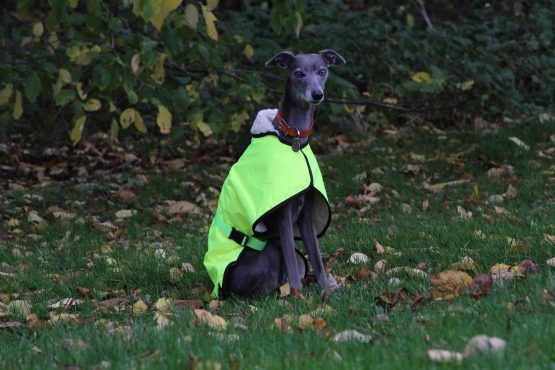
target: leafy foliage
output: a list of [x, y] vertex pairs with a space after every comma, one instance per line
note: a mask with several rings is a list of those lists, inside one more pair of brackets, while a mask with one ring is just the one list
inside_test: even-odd
[[[333, 74], [328, 87], [330, 102], [323, 109], [328, 121], [335, 123], [353, 119], [363, 124], [390, 120], [400, 122], [416, 118], [448, 124], [480, 117], [492, 120], [542, 113], [553, 104], [555, 57], [552, 52], [554, 38], [551, 13], [544, 10], [555, 7], [554, 0], [542, 0], [532, 4], [516, 2], [495, 7], [471, 3], [464, 6], [464, 16], [458, 16], [451, 5], [443, 5], [448, 12], [442, 18], [442, 5], [433, 1], [430, 10], [433, 28], [427, 27], [415, 9], [389, 2], [375, 6], [363, 6], [354, 1], [343, 5], [295, 0], [266, 2], [250, 1], [234, 6], [213, 0], [201, 3], [178, 0], [142, 0], [115, 2], [67, 0], [51, 0], [47, 3], [31, 0], [17, 0], [4, 4], [2, 32], [5, 49], [0, 68], [0, 126], [2, 131], [66, 131], [75, 145], [80, 141], [83, 133], [99, 129], [110, 132], [112, 140], [132, 126], [140, 133], [154, 132], [179, 138], [185, 131], [195, 130], [202, 136], [240, 131], [257, 109], [277, 105], [284, 77], [262, 69], [263, 62], [283, 48], [299, 52], [335, 48], [348, 59], [348, 67]], [[384, 117], [384, 107], [393, 114]]]

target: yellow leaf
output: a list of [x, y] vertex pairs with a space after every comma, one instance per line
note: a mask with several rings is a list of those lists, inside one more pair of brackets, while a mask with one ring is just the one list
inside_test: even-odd
[[215, 26], [215, 21], [216, 23], [217, 19], [212, 12], [208, 6], [201, 5], [201, 7], [203, 15], [206, 25], [207, 35], [212, 39], [216, 41], [218, 41], [218, 34], [217, 30]]
[[391, 97], [387, 97], [389, 98], [384, 98], [383, 101], [384, 103], [392, 105], [396, 105], [398, 101], [396, 100], [398, 99]]
[[158, 108], [158, 113], [156, 121], [160, 129], [160, 132], [164, 134], [169, 134], [171, 129], [172, 123], [172, 115], [170, 111], [165, 107], [163, 105], [159, 105]]
[[122, 127], [122, 128], [127, 129], [134, 122], [136, 110], [132, 108], [127, 108], [121, 113], [120, 118], [120, 123]]
[[250, 59], [252, 58], [254, 54], [254, 50], [252, 46], [249, 44], [247, 44], [244, 49], [244, 53], [247, 58]]
[[33, 29], [33, 33], [35, 37], [41, 37], [44, 32], [44, 27], [42, 23], [43, 22], [38, 22], [34, 24]]
[[299, 38], [301, 29], [303, 24], [301, 13], [297, 11], [297, 12], [294, 13], [294, 17], [296, 22], [295, 25], [295, 33], [297, 38]]
[[84, 104], [83, 109], [86, 111], [96, 111], [100, 109], [102, 105], [99, 99], [90, 99]]
[[231, 118], [231, 127], [233, 131], [238, 132], [243, 124], [247, 121], [248, 117], [249, 117], [247, 112], [245, 111], [240, 112], [242, 113], [237, 114], [237, 113], [232, 115]]
[[70, 134], [70, 137], [72, 141], [74, 146], [81, 140], [83, 128], [85, 124], [87, 118], [86, 116], [82, 116], [76, 120], [73, 128]]
[[186, 89], [190, 98], [191, 102], [194, 102], [199, 99], [199, 94], [196, 90], [193, 84], [188, 84], [187, 86], [186, 84]]
[[76, 89], [79, 96], [81, 100], [85, 100], [87, 98], [87, 94], [83, 91], [83, 83], [79, 82], [76, 85]]
[[160, 53], [157, 60], [153, 73], [151, 75], [152, 79], [158, 84], [162, 84], [164, 82], [165, 76], [164, 63], [166, 56], [166, 54], [162, 53]]
[[198, 322], [208, 326], [213, 329], [220, 330], [225, 330], [227, 327], [227, 323], [225, 319], [217, 315], [211, 313], [202, 309], [195, 309], [194, 311], [197, 321]]
[[150, 21], [158, 31], [160, 31], [168, 14], [169, 13], [165, 12], [163, 8], [160, 8], [158, 12], [150, 19]]
[[176, 9], [181, 5], [182, 1], [183, 0], [164, 0], [163, 7], [165, 11], [170, 12]]
[[459, 84], [458, 85], [459, 89], [463, 91], [465, 91], [471, 89], [473, 89], [472, 88], [474, 84], [474, 80], [471, 79], [463, 82]]
[[147, 131], [147, 129], [145, 125], [143, 120], [138, 111], [135, 111], [134, 120], [133, 122], [135, 127], [138, 131], [142, 133], [146, 133]]
[[22, 100], [22, 95], [20, 91], [16, 89], [16, 96], [12, 114], [12, 117], [16, 120], [17, 120], [21, 117], [23, 113]]
[[432, 83], [432, 80], [428, 72], [417, 72], [412, 76], [412, 80], [418, 83], [428, 83], [428, 84]]
[[255, 90], [253, 91], [252, 91], [250, 95], [253, 100], [257, 103], [260, 103], [264, 96], [260, 91]]
[[77, 7], [79, 0], [69, 0], [69, 4], [72, 9], [73, 7], [73, 9]]
[[141, 54], [138, 53], [134, 54], [131, 60], [131, 67], [133, 74], [137, 75], [139, 71], [140, 61], [140, 55]]
[[197, 8], [192, 4], [188, 4], [185, 8], [185, 19], [187, 26], [191, 28], [192, 29], [196, 30], [198, 24], [199, 18], [199, 14]]
[[219, 2], [219, 0], [207, 0], [207, 6], [209, 9], [210, 10], [214, 10], [217, 6]]
[[65, 69], [59, 69], [59, 75], [58, 80], [64, 83], [71, 83], [72, 79], [71, 75], [69, 71]]
[[197, 124], [197, 128], [202, 132], [205, 137], [207, 137], [214, 133], [213, 132], [213, 131], [209, 125], [204, 122], [198, 122]]
[[7, 84], [0, 92], [0, 107], [1, 107], [7, 104], [13, 93], [13, 84]]

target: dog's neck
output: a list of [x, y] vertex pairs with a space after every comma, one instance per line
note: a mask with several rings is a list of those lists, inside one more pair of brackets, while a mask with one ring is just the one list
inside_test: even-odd
[[[283, 118], [289, 125], [299, 130], [307, 130], [312, 124], [315, 108], [313, 105], [305, 102], [301, 102], [293, 96], [293, 93], [291, 89], [291, 83], [288, 78], [286, 85], [284, 94], [280, 104], [280, 110]], [[280, 138], [290, 143], [294, 140], [290, 137], [278, 130]], [[308, 141], [308, 138], [300, 138], [300, 144], [303, 145]], [[278, 123], [274, 120], [274, 126]]]

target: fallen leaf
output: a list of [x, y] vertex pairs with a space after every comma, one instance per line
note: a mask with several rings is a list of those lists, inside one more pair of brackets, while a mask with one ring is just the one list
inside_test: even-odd
[[159, 298], [155, 303], [155, 309], [161, 312], [168, 312], [171, 306], [172, 302], [170, 299], [166, 298]]
[[116, 297], [117, 298], [113, 298], [99, 302], [98, 305], [107, 309], [113, 309], [117, 311], [121, 311], [124, 310], [126, 305], [129, 301], [129, 299]]
[[280, 287], [280, 297], [285, 297], [290, 295], [291, 293], [291, 288], [288, 282], [287, 282], [281, 286]]
[[278, 330], [288, 333], [292, 333], [293, 332], [292, 328], [290, 324], [292, 320], [292, 316], [287, 314], [274, 320], [274, 324]]
[[199, 208], [194, 204], [188, 201], [177, 201], [172, 203], [171, 203], [168, 208], [168, 213], [171, 215], [181, 214], [186, 213], [195, 214], [199, 214], [200, 212]]
[[175, 283], [179, 281], [183, 276], [183, 272], [177, 267], [173, 267], [169, 269], [170, 281], [174, 282]]
[[507, 191], [502, 195], [506, 198], [507, 198], [511, 199], [516, 197], [518, 192], [517, 189], [510, 184], [509, 185]]
[[519, 271], [523, 273], [524, 275], [525, 276], [532, 275], [537, 273], [539, 269], [537, 264], [534, 261], [530, 260], [525, 260], [521, 261], [518, 267], [519, 267]]
[[140, 315], [144, 313], [148, 310], [148, 308], [144, 301], [140, 299], [134, 303], [132, 307], [132, 311], [133, 315]]
[[457, 211], [461, 218], [465, 220], [470, 220], [472, 217], [473, 213], [470, 211], [466, 211], [462, 206], [458, 205], [457, 207]]
[[379, 241], [375, 240], [375, 250], [377, 254], [384, 254], [385, 250], [385, 249], [381, 243]]
[[496, 214], [499, 215], [507, 215], [511, 213], [504, 208], [499, 206], [495, 206], [494, 204], [493, 208]]
[[50, 318], [50, 322], [55, 323], [59, 323], [57, 322], [64, 323], [79, 323], [79, 315], [75, 313], [67, 313], [63, 312], [58, 314], [54, 312], [50, 312], [49, 314]]
[[170, 321], [167, 316], [160, 312], [156, 311], [154, 311], [153, 314], [158, 328], [162, 328], [166, 326], [170, 323]]
[[138, 213], [137, 212], [136, 210], [130, 210], [124, 209], [126, 210], [121, 210], [116, 212], [115, 216], [118, 218], [128, 218], [133, 216]]
[[181, 265], [181, 269], [186, 272], [195, 272], [195, 270], [194, 266], [190, 263], [182, 263]]
[[384, 259], [377, 261], [374, 266], [374, 270], [379, 273], [384, 272], [385, 270], [386, 264], [387, 266], [387, 261]]
[[512, 142], [516, 144], [518, 146], [526, 150], [529, 150], [530, 148], [530, 146], [523, 142], [523, 141], [516, 137], [509, 137], [508, 139]]
[[425, 278], [429, 275], [428, 274], [421, 270], [414, 268], [413, 268], [406, 266], [400, 266], [402, 267], [397, 267], [390, 269], [385, 272], [385, 275], [391, 275], [403, 272], [407, 274], [412, 277]]
[[492, 276], [493, 280], [496, 285], [503, 286], [507, 280], [511, 280], [516, 277], [520, 277], [524, 275], [522, 273], [517, 266], [512, 266], [505, 264], [496, 264], [490, 268], [490, 275]]
[[346, 330], [336, 334], [333, 338], [334, 342], [352, 341], [356, 341], [364, 343], [366, 343], [370, 342], [371, 338], [369, 335], [363, 334], [355, 330]]
[[196, 317], [199, 322], [208, 326], [213, 329], [220, 330], [224, 330], [227, 328], [227, 324], [226, 320], [219, 316], [211, 313], [202, 309], [195, 309], [194, 312]]
[[68, 309], [72, 307], [74, 307], [84, 302], [83, 301], [83, 300], [71, 298], [66, 298], [61, 300], [47, 306], [49, 308], [58, 309], [56, 308], [61, 308]]
[[378, 277], [378, 274], [372, 271], [365, 265], [363, 265], [361, 269], [357, 274], [356, 272], [355, 279], [358, 281], [364, 281], [369, 279], [374, 280]]
[[439, 362], [447, 362], [454, 361], [461, 362], [463, 359], [463, 354], [461, 353], [447, 350], [437, 349], [431, 349], [429, 350], [428, 351], [428, 356], [432, 361]]
[[475, 277], [472, 282], [469, 286], [469, 290], [475, 299], [479, 299], [484, 296], [491, 293], [493, 284], [493, 278], [488, 274], [483, 274]]
[[472, 278], [465, 272], [456, 270], [446, 270], [432, 277], [430, 282], [435, 287], [432, 291], [432, 297], [435, 299], [451, 300], [457, 296], [464, 294], [467, 288], [472, 282]]
[[31, 313], [31, 309], [32, 307], [30, 303], [26, 301], [22, 300], [13, 300], [15, 301], [11, 301], [8, 305], [7, 310], [10, 314], [18, 316], [26, 317]]
[[369, 259], [368, 256], [362, 253], [357, 252], [352, 254], [351, 255], [348, 261], [353, 264], [357, 264], [364, 263], [368, 262]]
[[551, 235], [546, 233], [544, 233], [544, 240], [550, 243], [555, 244], [555, 235]]
[[198, 300], [179, 300], [175, 299], [172, 303], [174, 307], [178, 310], [182, 310], [186, 308], [193, 309], [199, 309], [203, 307], [203, 305], [202, 301]]
[[547, 265], [555, 267], [555, 257], [551, 258], [547, 260], [546, 259], [546, 263]]
[[452, 263], [450, 266], [450, 270], [460, 270], [468, 272], [469, 271], [475, 273], [476, 273], [477, 269], [476, 265], [474, 261], [471, 257], [465, 256], [463, 256], [459, 262]]
[[495, 337], [491, 337], [484, 335], [477, 335], [470, 339], [467, 343], [465, 347], [465, 354], [466, 356], [478, 354], [482, 353], [491, 354], [497, 354], [502, 353], [506, 345], [505, 340]]
[[301, 330], [314, 327], [313, 326], [313, 322], [314, 320], [312, 316], [307, 314], [302, 314], [304, 315], [300, 315], [298, 319], [298, 326]]
[[28, 222], [40, 223], [44, 221], [38, 214], [35, 210], [29, 212], [27, 219]]

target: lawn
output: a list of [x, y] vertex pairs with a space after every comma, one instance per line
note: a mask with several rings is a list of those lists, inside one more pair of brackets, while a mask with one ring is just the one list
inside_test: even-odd
[[[210, 301], [211, 283], [202, 265], [207, 230], [220, 186], [232, 162], [228, 158], [165, 166], [100, 173], [36, 185], [14, 180], [0, 195], [0, 303], [0, 368], [115, 368], [271, 369], [436, 368], [555, 368], [555, 268], [545, 262], [555, 255], [555, 131], [553, 123], [525, 125], [489, 126], [479, 131], [450, 132], [427, 127], [377, 130], [354, 137], [318, 138], [315, 146], [332, 205], [333, 221], [321, 244], [325, 257], [344, 286], [323, 305], [318, 301], [319, 289], [314, 283], [304, 287], [304, 299], [275, 294], [250, 300]], [[468, 354], [461, 361], [435, 362], [428, 357], [429, 348], [464, 352], [467, 341], [479, 333], [506, 340], [504, 352]], [[462, 281], [448, 288], [436, 274], [448, 270], [463, 271], [472, 277], [488, 273], [495, 264], [517, 265], [525, 259], [537, 262], [528, 269], [497, 266], [493, 288], [473, 295]], [[356, 330], [360, 337], [337, 341], [337, 335], [346, 330]], [[352, 253], [362, 253], [369, 258], [366, 263], [350, 263]], [[530, 146], [527, 150], [509, 138], [516, 137]], [[190, 308], [201, 307], [210, 314]]]

